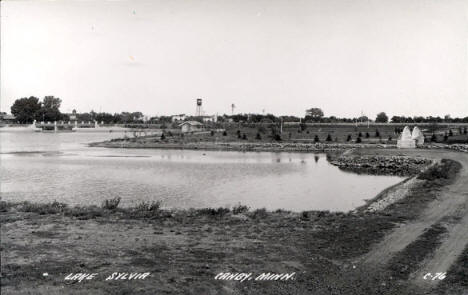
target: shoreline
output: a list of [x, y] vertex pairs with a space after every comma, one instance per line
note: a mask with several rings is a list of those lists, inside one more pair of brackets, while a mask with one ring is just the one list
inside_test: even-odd
[[[132, 138], [123, 139], [121, 138], [105, 141], [88, 143], [88, 146], [92, 147], [140, 149], [178, 149], [182, 150], [186, 149], [191, 150], [241, 151], [264, 152], [328, 152], [343, 151], [358, 149], [386, 149], [397, 150], [396, 144], [373, 143], [300, 143], [292, 141], [272, 142], [236, 141], [218, 142], [209, 141], [191, 142], [163, 142], [159, 140], [150, 142], [145, 140], [153, 138], [149, 136], [150, 137]], [[468, 153], [468, 144], [426, 144], [415, 149], [419, 150], [447, 150]]]
[[[367, 290], [395, 290], [396, 294], [423, 294], [408, 281], [405, 276], [397, 275], [401, 264], [413, 251], [404, 252], [385, 266], [355, 262], [357, 258], [370, 252], [379, 241], [400, 224], [417, 220], [422, 212], [437, 198], [438, 192], [457, 178], [453, 172], [445, 178], [437, 174], [425, 173], [430, 176], [408, 192], [408, 196], [391, 204], [381, 211], [369, 212], [362, 210], [351, 212], [307, 211], [296, 213], [282, 210], [268, 211], [260, 209], [247, 211], [245, 207], [229, 208], [210, 208], [187, 210], [165, 210], [147, 203], [133, 208], [104, 209], [96, 206], [71, 208], [60, 204], [9, 204], [2, 202], [0, 217], [2, 221], [2, 290], [9, 294], [18, 294], [19, 290], [30, 290], [42, 294], [54, 294], [66, 290], [70, 294], [91, 293], [101, 289], [111, 293], [122, 292], [123, 284], [92, 281], [81, 284], [66, 285], [63, 279], [70, 272], [88, 272], [111, 273], [117, 270], [151, 272], [151, 280], [132, 282], [130, 290], [140, 290], [142, 294], [154, 294], [155, 290], [162, 294], [198, 294], [216, 290], [225, 295], [232, 292], [220, 292], [226, 288], [249, 294], [274, 294], [282, 290], [303, 293], [326, 294], [327, 286], [333, 285], [336, 290], [348, 294], [361, 294]], [[299, 275], [293, 283], [233, 283], [213, 279], [217, 273], [231, 270], [260, 273], [266, 271], [295, 272]], [[462, 288], [463, 278], [451, 277], [453, 284], [440, 284], [441, 291]], [[435, 249], [445, 234], [421, 237]], [[414, 264], [419, 265], [432, 251], [423, 257], [410, 256]], [[38, 274], [48, 271], [49, 276], [46, 280]], [[20, 241], [32, 241], [26, 249]], [[453, 265], [455, 269], [461, 267], [462, 260]], [[116, 260], [115, 253], [123, 252], [123, 256]], [[382, 288], [382, 281], [386, 281], [386, 287]]]

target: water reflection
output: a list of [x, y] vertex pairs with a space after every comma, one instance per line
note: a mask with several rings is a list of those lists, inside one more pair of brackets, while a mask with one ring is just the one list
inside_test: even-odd
[[55, 200], [72, 204], [100, 204], [104, 199], [120, 195], [124, 207], [143, 200], [162, 200], [164, 205], [170, 207], [206, 207], [235, 205], [240, 202], [253, 208], [284, 209], [299, 211], [311, 209], [322, 210], [349, 210], [364, 203], [363, 199], [369, 199], [385, 188], [400, 181], [399, 177], [370, 176], [345, 173], [328, 163], [324, 154], [292, 153], [223, 152], [209, 151], [89, 148], [84, 143], [117, 137], [123, 134], [88, 134], [70, 133], [66, 134], [16, 133], [0, 132], [2, 145], [1, 164], [1, 191], [3, 199], [21, 201], [25, 200], [46, 202]]

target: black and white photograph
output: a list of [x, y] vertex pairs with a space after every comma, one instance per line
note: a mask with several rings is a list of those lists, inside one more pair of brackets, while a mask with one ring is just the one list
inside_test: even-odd
[[79, 295], [109, 294], [190, 295], [468, 295], [468, 0], [1, 0], [0, 11], [0, 294]]

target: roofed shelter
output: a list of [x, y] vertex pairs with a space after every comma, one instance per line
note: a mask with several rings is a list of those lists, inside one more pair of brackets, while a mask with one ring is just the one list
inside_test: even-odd
[[187, 121], [180, 124], [179, 123], [179, 127], [181, 127], [181, 132], [184, 133], [198, 131], [202, 131], [204, 127], [203, 124], [197, 121]]

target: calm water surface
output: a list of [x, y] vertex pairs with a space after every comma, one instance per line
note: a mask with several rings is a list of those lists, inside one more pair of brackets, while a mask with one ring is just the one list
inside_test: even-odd
[[90, 132], [58, 133], [13, 132], [0, 130], [1, 150], [1, 180], [0, 189], [3, 200], [47, 202], [56, 200], [64, 203], [85, 205], [94, 204], [99, 205], [103, 199], [120, 196], [125, 207], [143, 200], [162, 200], [164, 206], [181, 208], [231, 206], [240, 203], [256, 208], [276, 209], [280, 208], [297, 211], [308, 210], [334, 210], [347, 211], [364, 204], [364, 200], [373, 197], [385, 188], [401, 181], [401, 177], [359, 175], [342, 171], [328, 163], [324, 154], [251, 152], [223, 152], [207, 151], [87, 148], [86, 143], [120, 137], [124, 133], [94, 133]]

